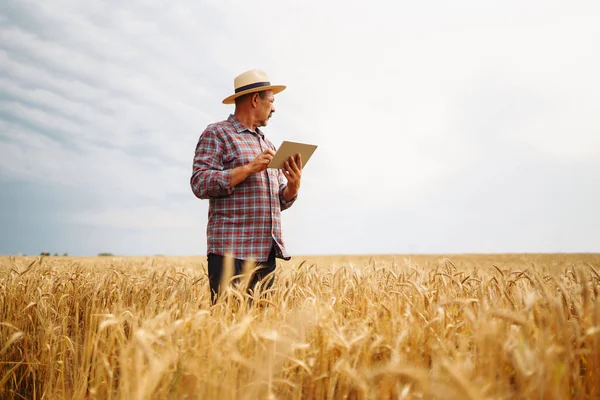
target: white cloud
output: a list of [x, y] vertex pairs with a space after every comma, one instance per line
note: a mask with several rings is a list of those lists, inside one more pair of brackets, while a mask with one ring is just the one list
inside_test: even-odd
[[190, 219], [190, 215], [183, 212], [176, 212], [162, 209], [161, 207], [152, 207], [142, 206], [133, 208], [121, 209], [112, 209], [73, 214], [69, 221], [70, 223], [81, 224], [87, 224], [95, 226], [123, 229], [166, 228], [191, 228], [195, 226], [194, 221]]

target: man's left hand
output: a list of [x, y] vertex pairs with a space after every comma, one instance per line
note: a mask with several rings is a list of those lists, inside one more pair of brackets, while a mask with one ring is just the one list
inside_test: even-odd
[[288, 161], [285, 162], [283, 170], [283, 173], [286, 178], [288, 182], [287, 188], [290, 193], [291, 197], [296, 196], [299, 190], [301, 181], [302, 169], [302, 162], [300, 154], [297, 154], [295, 158], [291, 156]]

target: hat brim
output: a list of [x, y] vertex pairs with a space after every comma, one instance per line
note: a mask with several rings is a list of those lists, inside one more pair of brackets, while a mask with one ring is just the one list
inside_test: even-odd
[[235, 99], [246, 94], [268, 90], [271, 90], [275, 94], [279, 93], [285, 89], [286, 89], [286, 85], [272, 85], [268, 86], [264, 86], [256, 88], [246, 90], [229, 96], [222, 101], [223, 104], [231, 104], [235, 103]]

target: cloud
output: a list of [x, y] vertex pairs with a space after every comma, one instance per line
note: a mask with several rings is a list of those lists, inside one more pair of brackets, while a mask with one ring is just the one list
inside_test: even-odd
[[97, 226], [101, 226], [120, 229], [125, 228], [127, 229], [132, 228], [136, 229], [141, 228], [192, 228], [195, 224], [191, 221], [190, 216], [180, 212], [167, 211], [159, 207], [151, 207], [144, 206], [136, 208], [101, 210], [91, 213], [73, 214], [69, 222], [76, 224], [81, 224]]

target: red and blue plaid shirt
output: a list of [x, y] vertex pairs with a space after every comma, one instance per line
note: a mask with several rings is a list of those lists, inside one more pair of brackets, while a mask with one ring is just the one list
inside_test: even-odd
[[270, 169], [248, 176], [244, 181], [232, 188], [230, 184], [232, 169], [246, 165], [268, 148], [276, 151], [275, 147], [258, 128], [253, 133], [232, 114], [227, 120], [208, 125], [200, 137], [196, 148], [190, 185], [195, 196], [201, 199], [209, 199], [207, 234], [207, 254], [231, 255], [235, 258], [245, 260], [250, 259], [260, 262], [266, 261], [274, 245], [278, 258], [291, 259], [284, 247], [281, 225], [281, 211], [290, 207], [296, 198], [286, 202], [283, 196], [287, 181], [280, 170]]

